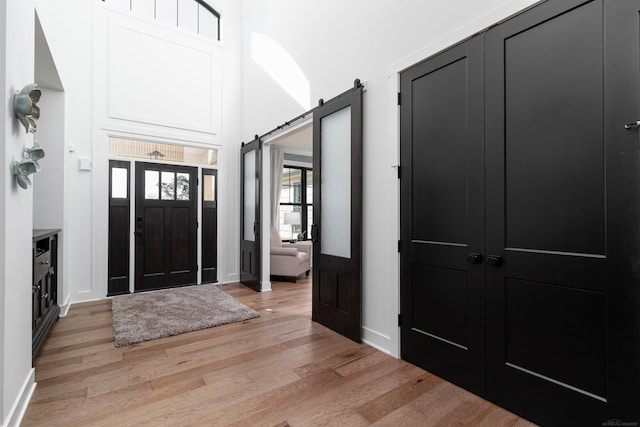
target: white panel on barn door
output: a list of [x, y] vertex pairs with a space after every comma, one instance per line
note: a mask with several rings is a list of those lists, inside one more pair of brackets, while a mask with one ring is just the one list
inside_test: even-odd
[[178, 7], [177, 0], [156, 0], [156, 20], [173, 26], [177, 26]]
[[197, 33], [198, 29], [198, 3], [193, 0], [178, 0], [178, 27], [183, 29]]
[[151, 19], [155, 18], [155, 0], [131, 0], [131, 11], [137, 16], [142, 18]]
[[112, 20], [110, 24], [109, 57], [109, 117], [113, 118], [219, 135], [221, 123], [221, 67], [222, 55], [221, 48], [211, 41], [200, 40], [177, 31], [146, 24], [123, 17]]

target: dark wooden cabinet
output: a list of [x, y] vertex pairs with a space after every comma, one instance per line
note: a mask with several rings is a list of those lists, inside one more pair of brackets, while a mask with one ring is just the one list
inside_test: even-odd
[[57, 288], [58, 234], [59, 230], [53, 229], [49, 230], [33, 230], [33, 259], [32, 302], [32, 358], [36, 357], [54, 323], [58, 318], [60, 311], [57, 301]]

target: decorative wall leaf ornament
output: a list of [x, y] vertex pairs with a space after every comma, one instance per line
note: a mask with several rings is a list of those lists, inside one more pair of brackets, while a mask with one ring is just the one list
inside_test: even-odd
[[[40, 108], [36, 105], [41, 96], [41, 90], [37, 88], [37, 84], [33, 83], [26, 86], [20, 91], [15, 94], [13, 102], [14, 113], [16, 117], [24, 127], [27, 133], [36, 133], [37, 127], [35, 122], [40, 116]], [[17, 183], [21, 188], [26, 189], [32, 186], [29, 176], [30, 175], [40, 170], [39, 160], [45, 157], [45, 152], [35, 139], [32, 148], [23, 148], [23, 155], [21, 160], [12, 162], [11, 167]]]
[[15, 116], [25, 128], [26, 132], [36, 133], [37, 128], [35, 121], [40, 118], [40, 110], [37, 104], [41, 96], [41, 90], [37, 88], [37, 84], [33, 83], [26, 86], [14, 96], [13, 104]]
[[13, 169], [13, 173], [19, 186], [24, 189], [27, 189], [32, 186], [31, 179], [30, 181], [29, 175], [35, 173], [37, 170], [35, 163], [30, 159], [24, 158], [19, 161], [14, 161], [12, 164]]
[[45, 152], [39, 145], [37, 141], [34, 141], [34, 145], [30, 148], [23, 148], [23, 158], [19, 161], [12, 161], [12, 171], [17, 183], [21, 188], [26, 189], [32, 186], [32, 182], [28, 176], [40, 170], [39, 160], [45, 157]]
[[39, 145], [37, 140], [34, 140], [34, 145], [30, 148], [26, 149], [27, 155], [34, 163], [38, 172], [41, 168], [38, 161], [45, 157], [45, 152], [43, 148]]

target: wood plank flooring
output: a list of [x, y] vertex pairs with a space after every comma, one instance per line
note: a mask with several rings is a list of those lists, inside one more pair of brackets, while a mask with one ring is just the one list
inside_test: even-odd
[[119, 348], [114, 348], [110, 300], [72, 305], [68, 315], [57, 322], [35, 362], [37, 386], [23, 421], [22, 426], [172, 426], [200, 425], [223, 426], [450, 426], [454, 425], [485, 426], [529, 426], [534, 425], [503, 409], [402, 360], [398, 360], [363, 344], [357, 344], [310, 320], [311, 304], [311, 282], [307, 279], [294, 283], [274, 282], [272, 292], [257, 293], [238, 283], [219, 287], [260, 313], [260, 318]]

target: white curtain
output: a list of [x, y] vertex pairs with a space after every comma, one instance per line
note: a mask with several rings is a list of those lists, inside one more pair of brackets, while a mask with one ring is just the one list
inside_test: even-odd
[[271, 166], [271, 226], [278, 229], [279, 225], [279, 204], [282, 181], [284, 160], [284, 153], [280, 150], [272, 146], [271, 151], [271, 156], [270, 160]]

